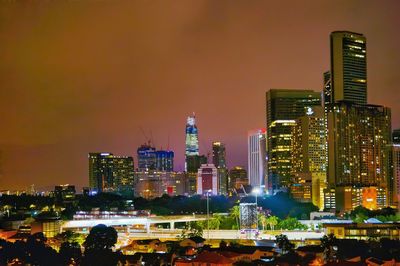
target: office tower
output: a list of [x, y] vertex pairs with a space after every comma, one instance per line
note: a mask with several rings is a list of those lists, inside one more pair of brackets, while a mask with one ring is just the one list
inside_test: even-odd
[[267, 159], [268, 179], [267, 187], [270, 192], [286, 188], [290, 185], [291, 169], [292, 164], [291, 145], [292, 129], [295, 124], [295, 119], [305, 115], [312, 107], [321, 105], [321, 93], [310, 90], [271, 89], [266, 94], [267, 153]]
[[202, 164], [207, 164], [207, 157], [203, 155], [188, 155], [190, 156], [186, 156], [186, 163], [185, 161], [186, 167], [186, 172], [193, 173], [197, 173], [198, 170]]
[[133, 187], [134, 169], [134, 165], [133, 158], [129, 156], [116, 156], [110, 153], [89, 153], [89, 183], [90, 189], [98, 192], [113, 191], [117, 191], [131, 194]]
[[197, 194], [204, 195], [209, 192], [211, 195], [218, 195], [219, 188], [218, 187], [218, 178], [217, 169], [214, 164], [202, 164], [198, 171], [197, 178]]
[[212, 144], [213, 158], [212, 156], [213, 164], [218, 168], [226, 168], [226, 158], [225, 160], [226, 155], [225, 148], [225, 144], [220, 142], [213, 142]]
[[225, 144], [220, 142], [213, 142], [212, 145], [212, 152], [213, 150], [212, 159], [213, 163], [216, 167], [217, 169], [219, 188], [219, 194], [222, 195], [227, 195], [228, 191], [228, 171], [226, 167], [225, 150]]
[[141, 171], [156, 170], [157, 162], [157, 156], [156, 149], [150, 145], [150, 141], [148, 144], [144, 144], [140, 146], [137, 150], [138, 166], [138, 170]]
[[161, 171], [163, 171], [172, 172], [174, 167], [174, 153], [173, 151], [169, 151], [160, 150], [156, 151], [156, 170]]
[[391, 116], [390, 109], [382, 106], [372, 105], [360, 105], [343, 101], [333, 104], [332, 110], [328, 114], [328, 180], [329, 188], [336, 188], [336, 211], [347, 211], [351, 210], [359, 204], [372, 209], [387, 206], [387, 182], [390, 176], [390, 168], [389, 164], [391, 136]]
[[331, 33], [330, 38], [331, 60], [331, 76], [332, 94], [333, 102], [344, 101], [360, 104], [367, 104], [367, 65], [366, 42], [366, 38], [362, 34], [344, 31], [336, 31]]
[[399, 211], [400, 211], [400, 144], [393, 144], [393, 153], [392, 151], [393, 157], [392, 156], [393, 160], [392, 159], [393, 165], [393, 180], [392, 195], [391, 195], [393, 199], [392, 203], [395, 208], [396, 206]]
[[249, 183], [247, 176], [247, 173], [245, 169], [241, 167], [237, 166], [236, 166], [229, 171], [229, 189], [233, 190], [234, 189], [239, 189], [243, 186], [248, 185]]
[[393, 144], [400, 144], [400, 129], [396, 129], [394, 130], [393, 131], [392, 136], [393, 140]]
[[172, 196], [181, 195], [186, 194], [185, 187], [185, 173], [181, 172], [157, 171], [136, 171], [135, 174], [135, 195], [138, 197], [142, 197], [148, 199], [159, 197], [165, 194]]
[[265, 136], [266, 132], [265, 129], [261, 129], [248, 132], [248, 172], [249, 184], [254, 188], [258, 187], [265, 186], [266, 168], [266, 140]]
[[327, 166], [326, 137], [324, 111], [320, 105], [309, 110], [308, 115], [296, 119], [296, 124], [292, 130], [292, 169], [293, 183], [290, 188], [290, 192], [295, 199], [302, 202], [311, 202], [322, 210], [324, 207], [324, 190], [326, 187], [326, 170]]

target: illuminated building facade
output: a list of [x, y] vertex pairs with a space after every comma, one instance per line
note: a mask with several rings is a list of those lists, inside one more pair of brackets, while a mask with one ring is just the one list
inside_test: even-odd
[[390, 159], [391, 127], [391, 114], [390, 109], [382, 106], [370, 105], [359, 105], [354, 103], [344, 102], [339, 102], [332, 105], [332, 109], [328, 114], [328, 183], [331, 188], [336, 188], [336, 210], [343, 211], [350, 211], [356, 204], [366, 202], [359, 197], [371, 195], [369, 187], [376, 188], [377, 191], [376, 206], [381, 207], [387, 206], [387, 182], [391, 176]]
[[210, 193], [210, 195], [218, 195], [219, 191], [218, 182], [218, 178], [217, 169], [214, 164], [204, 164], [198, 169], [197, 180], [197, 194], [201, 195], [205, 195], [206, 193]]
[[327, 166], [326, 137], [324, 113], [322, 106], [318, 106], [309, 110], [308, 115], [296, 119], [296, 123], [292, 130], [292, 173], [293, 183], [291, 184], [290, 191], [292, 195], [296, 200], [304, 202], [311, 202], [322, 210], [324, 207], [324, 199], [323, 192], [326, 187], [326, 170]]
[[155, 171], [136, 171], [135, 174], [135, 196], [144, 198], [149, 199], [157, 197], [160, 197], [165, 194], [172, 196], [181, 195], [186, 194], [185, 173], [179, 172]]
[[237, 166], [236, 166], [229, 171], [229, 189], [239, 189], [243, 186], [248, 185], [249, 183], [247, 176], [247, 172], [244, 168]]
[[396, 129], [394, 130], [393, 131], [392, 136], [393, 140], [393, 144], [400, 144], [400, 129]]
[[222, 195], [227, 195], [228, 191], [228, 171], [226, 167], [226, 157], [225, 144], [221, 142], [217, 141], [219, 142], [213, 142], [212, 145], [212, 153], [213, 151], [212, 158], [213, 164], [215, 165], [217, 169], [219, 188], [219, 194]]
[[169, 151], [160, 150], [156, 151], [156, 170], [161, 171], [165, 171], [170, 172], [174, 170], [174, 153], [173, 151]]
[[157, 162], [157, 156], [156, 149], [150, 145], [150, 142], [149, 144], [145, 144], [140, 146], [137, 150], [138, 165], [138, 169], [139, 171], [143, 171], [156, 170]]
[[185, 154], [186, 156], [199, 155], [198, 133], [198, 131], [195, 119], [195, 115], [193, 114], [193, 115], [188, 117], [187, 119], [186, 128], [186, 140], [185, 145], [186, 143], [186, 149]]
[[361, 34], [345, 31], [336, 31], [331, 33], [330, 37], [331, 63], [332, 103], [340, 101], [346, 101], [361, 104], [367, 104], [367, 65], [366, 42], [365, 36]]
[[400, 210], [400, 144], [393, 144], [392, 161], [393, 163], [393, 183], [392, 191], [393, 207], [397, 207], [398, 210]]
[[271, 89], [266, 94], [266, 114], [267, 136], [267, 163], [268, 175], [267, 189], [271, 192], [290, 187], [291, 179], [292, 156], [291, 152], [292, 142], [292, 128], [296, 125], [295, 120], [300, 117], [304, 116], [313, 106], [321, 106], [321, 93], [310, 90]]
[[70, 185], [66, 184], [67, 185], [61, 185], [55, 186], [54, 192], [55, 198], [57, 203], [72, 203], [75, 199], [76, 192], [75, 187], [74, 185]]
[[134, 170], [134, 164], [133, 157], [127, 156], [116, 156], [111, 153], [89, 153], [89, 185], [90, 189], [98, 192], [113, 191], [119, 191], [123, 192], [130, 193], [133, 188]]
[[265, 185], [266, 171], [266, 140], [265, 136], [266, 132], [265, 129], [261, 129], [248, 132], [248, 172], [249, 184], [254, 188], [258, 187], [259, 189], [263, 185]]

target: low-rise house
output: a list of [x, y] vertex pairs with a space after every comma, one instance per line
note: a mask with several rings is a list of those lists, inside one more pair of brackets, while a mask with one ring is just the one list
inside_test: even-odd
[[129, 255], [133, 254], [137, 252], [143, 252], [147, 253], [158, 252], [167, 252], [167, 247], [166, 243], [162, 242], [158, 239], [145, 239], [143, 240], [134, 240], [127, 246], [121, 248], [121, 252], [124, 254]]
[[192, 259], [178, 259], [175, 261], [175, 265], [178, 266], [233, 266], [234, 261], [222, 255], [217, 253], [218, 252], [203, 251], [194, 258]]

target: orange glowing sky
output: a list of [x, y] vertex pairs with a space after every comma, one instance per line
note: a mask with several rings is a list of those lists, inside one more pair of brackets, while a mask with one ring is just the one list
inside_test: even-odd
[[367, 36], [369, 102], [392, 107], [393, 127], [400, 127], [399, 71], [400, 67], [399, 1], [222, 1], [179, 0], [169, 1], [90, 1], [2, 1], [0, 5], [0, 140], [1, 160], [0, 189], [23, 189], [34, 183], [38, 189], [60, 183], [69, 183], [84, 187], [88, 182], [87, 152], [107, 151], [123, 155], [135, 155], [137, 147], [145, 141], [141, 128], [149, 135], [151, 130], [156, 148], [170, 146], [176, 153], [175, 169], [183, 169], [185, 120], [187, 115], [196, 112], [202, 154], [211, 149], [211, 141], [218, 140], [226, 143], [229, 167], [247, 164], [246, 131], [265, 126], [265, 92], [270, 88], [306, 88], [320, 91], [322, 87], [322, 73], [329, 68], [329, 33], [335, 30], [348, 30], [363, 33]]

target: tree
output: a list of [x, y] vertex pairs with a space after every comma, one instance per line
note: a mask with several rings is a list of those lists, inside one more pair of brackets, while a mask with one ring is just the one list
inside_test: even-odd
[[61, 245], [59, 252], [62, 261], [64, 265], [70, 265], [74, 263], [79, 263], [82, 257], [81, 246], [76, 242], [63, 242]]
[[324, 249], [324, 253], [323, 254], [325, 262], [329, 262], [333, 261], [336, 257], [337, 247], [337, 240], [333, 233], [328, 235], [329, 236], [325, 235], [321, 238], [321, 245]]
[[286, 254], [294, 250], [294, 244], [289, 241], [286, 235], [280, 234], [281, 235], [277, 235], [276, 238], [275, 242], [280, 249], [282, 250], [282, 254]]
[[116, 230], [112, 227], [108, 227], [102, 223], [98, 225], [94, 226], [91, 230], [84, 243], [85, 250], [84, 257], [82, 265], [116, 265], [118, 260], [117, 254], [113, 253], [111, 249], [116, 244], [118, 235]]
[[267, 219], [267, 224], [270, 226], [271, 230], [274, 230], [276, 225], [279, 223], [278, 217], [274, 216], [269, 216]]
[[263, 214], [259, 214], [258, 218], [259, 220], [259, 224], [260, 222], [262, 226], [262, 230], [264, 231], [266, 226], [268, 223], [268, 218], [267, 216]]
[[281, 229], [292, 230], [300, 229], [303, 230], [307, 228], [306, 226], [300, 223], [297, 219], [292, 217], [289, 217], [283, 220], [279, 223], [279, 226]]
[[240, 213], [240, 209], [238, 205], [233, 206], [230, 210], [230, 216], [236, 220], [237, 229], [240, 229], [239, 223]]

